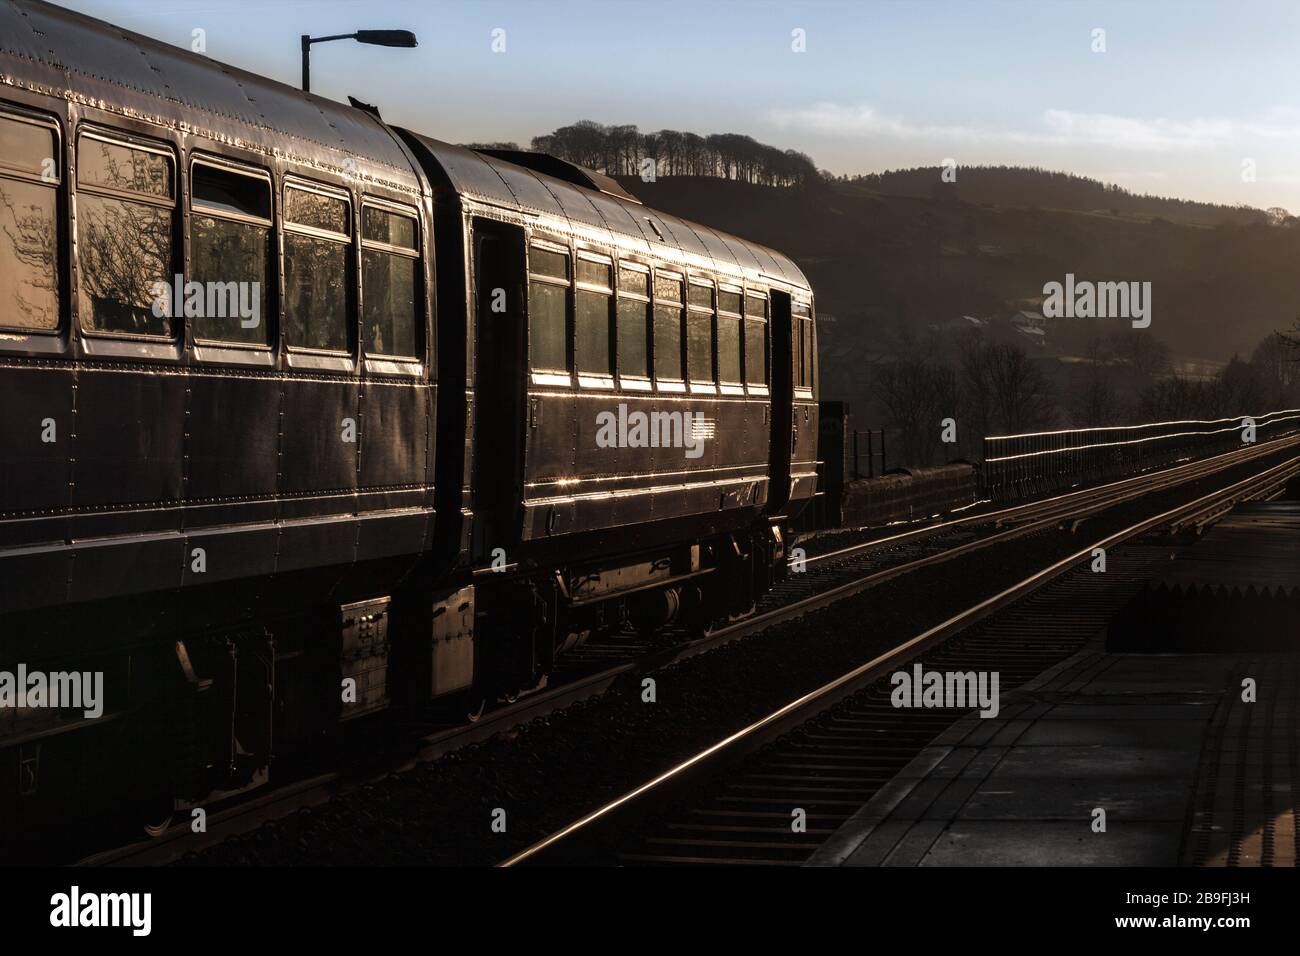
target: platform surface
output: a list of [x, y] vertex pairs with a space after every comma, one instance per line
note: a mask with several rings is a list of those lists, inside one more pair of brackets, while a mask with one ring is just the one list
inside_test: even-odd
[[[1297, 758], [1300, 704], [1300, 656], [1269, 654], [1111, 654], [1097, 641], [1019, 690], [1005, 695], [997, 718], [963, 717], [940, 735], [816, 852], [807, 865], [927, 866], [944, 865], [1295, 865], [1296, 812], [1300, 797], [1300, 762]], [[1243, 701], [1243, 680], [1255, 681], [1255, 703]], [[1095, 830], [1098, 809], [1105, 811], [1105, 832]]]

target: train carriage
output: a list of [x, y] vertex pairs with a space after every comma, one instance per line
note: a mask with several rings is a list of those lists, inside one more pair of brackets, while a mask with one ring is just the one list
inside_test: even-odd
[[0, 708], [0, 799], [6, 829], [23, 830], [45, 815], [65, 821], [85, 779], [108, 781], [149, 819], [266, 781], [272, 761], [332, 740], [347, 721], [445, 697], [515, 694], [543, 682], [558, 652], [589, 631], [683, 620], [697, 628], [744, 612], [784, 568], [783, 526], [813, 494], [817, 424], [815, 340], [810, 286], [781, 254], [647, 208], [611, 180], [548, 156], [466, 150], [386, 125], [373, 110], [344, 106], [35, 0], [0, 5], [0, 420], [0, 672], [21, 667], [103, 674], [105, 712], [91, 720], [68, 708]]
[[[434, 184], [444, 280], [440, 301], [465, 303], [467, 340], [443, 351], [444, 395], [465, 381], [470, 456], [460, 518], [470, 565], [498, 572], [477, 582], [492, 606], [512, 604], [500, 591], [526, 587], [530, 600], [555, 612], [543, 618], [509, 619], [487, 643], [522, 642], [529, 651], [511, 658], [520, 667], [502, 678], [526, 685], [543, 673], [554, 647], [571, 635], [628, 619], [648, 627], [685, 617], [698, 624], [742, 613], [768, 585], [783, 553], [780, 526], [812, 495], [816, 431], [809, 287], [794, 265], [773, 251], [644, 207], [613, 180], [544, 155], [467, 150], [403, 131]], [[806, 348], [808, 378], [797, 380], [789, 362]]]

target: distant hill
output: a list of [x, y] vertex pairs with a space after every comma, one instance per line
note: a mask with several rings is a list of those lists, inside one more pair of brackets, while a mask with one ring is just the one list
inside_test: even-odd
[[942, 182], [940, 167], [920, 167], [838, 179], [840, 183], [854, 185], [880, 195], [952, 199], [994, 206], [1106, 212], [1145, 218], [1162, 218], [1191, 224], [1216, 225], [1225, 222], [1248, 224], [1265, 220], [1266, 212], [1251, 207], [1214, 204], [1130, 192], [1116, 185], [1077, 175], [1034, 168], [1003, 166], [957, 167], [954, 182]]
[[[1236, 352], [1247, 356], [1266, 335], [1290, 327], [1300, 311], [1300, 284], [1293, 279], [1300, 253], [1300, 230], [1291, 225], [1269, 225], [1261, 211], [1105, 193], [1111, 200], [1099, 209], [1088, 181], [1030, 170], [992, 170], [987, 177], [958, 173], [965, 196], [924, 188], [911, 172], [787, 189], [703, 177], [662, 177], [653, 183], [620, 176], [625, 187], [649, 204], [781, 249], [803, 268], [815, 286], [820, 314], [836, 317], [822, 337], [825, 382], [851, 392], [868, 360], [924, 349], [931, 329], [964, 315], [1007, 316], [1019, 309], [1040, 307], [1043, 285], [1072, 273], [1079, 279], [1152, 282], [1153, 318], [1148, 334], [1163, 341], [1178, 359], [1225, 361]], [[1060, 319], [1049, 337], [1059, 347], [1083, 349], [1088, 338], [1126, 329], [1123, 320]], [[999, 204], [967, 199], [967, 195], [1001, 196]], [[1049, 196], [1046, 186], [1064, 186]]]
[[[1125, 347], [1167, 357], [1178, 370], [1221, 367], [1234, 354], [1248, 356], [1271, 333], [1292, 327], [1300, 310], [1300, 284], [1292, 279], [1300, 254], [1300, 222], [1281, 209], [1265, 210], [1139, 194], [1086, 177], [1036, 168], [997, 166], [956, 167], [954, 182], [945, 182], [938, 166], [848, 177], [818, 172], [811, 158], [733, 134], [706, 135], [582, 121], [532, 139], [532, 147], [612, 175], [649, 204], [781, 249], [797, 261], [813, 282], [823, 323], [821, 354], [827, 396], [856, 400], [872, 391], [872, 363], [898, 358], [932, 360], [942, 352], [961, 354], [961, 332], [973, 328], [1008, 335], [1062, 378], [1081, 361], [1085, 369], [1100, 360], [1099, 341], [1133, 330], [1125, 319], [1048, 319], [1045, 327], [1028, 335], [1009, 318], [1021, 310], [1041, 310], [1045, 283], [1064, 282], [1068, 272], [1078, 280], [1151, 283], [1152, 323]], [[654, 158], [652, 183], [642, 178], [647, 158]]]

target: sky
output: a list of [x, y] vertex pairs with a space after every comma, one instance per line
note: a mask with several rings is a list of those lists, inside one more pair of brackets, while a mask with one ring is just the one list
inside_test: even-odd
[[1094, 177], [1139, 192], [1300, 212], [1300, 2], [1290, 0], [1135, 0], [1096, 2], [1057, 0], [395, 0], [61, 0], [63, 5], [188, 49], [196, 29], [204, 31], [208, 56], [296, 85], [300, 68], [299, 37], [385, 28], [411, 29], [420, 38], [417, 50], [389, 49], [342, 41], [312, 47], [312, 91], [344, 101], [349, 94], [380, 107], [386, 119], [452, 142], [515, 141], [521, 143], [579, 119], [708, 133], [733, 132], [810, 155], [823, 170], [852, 174], [915, 166], [998, 164], [1036, 166]]

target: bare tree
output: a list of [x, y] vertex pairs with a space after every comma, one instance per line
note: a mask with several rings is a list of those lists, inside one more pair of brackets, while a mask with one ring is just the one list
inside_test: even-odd
[[940, 439], [943, 418], [957, 417], [958, 393], [956, 377], [951, 368], [921, 360], [899, 360], [880, 365], [875, 369], [874, 389], [877, 397], [888, 412], [892, 426], [897, 430], [898, 449], [905, 465], [929, 465], [944, 451]]
[[1166, 343], [1145, 330], [1129, 328], [1109, 336], [1106, 345], [1109, 351], [1141, 374], [1152, 376], [1163, 374], [1169, 371], [1171, 360], [1170, 350]]
[[729, 178], [749, 183], [782, 187], [803, 186], [822, 182], [822, 175], [808, 156], [793, 150], [781, 150], [758, 142], [749, 136], [728, 133], [705, 136], [672, 130], [643, 134], [633, 125], [607, 126], [587, 119], [532, 139], [532, 148], [611, 175], [636, 175], [641, 157], [651, 156], [656, 162], [656, 174], [662, 176], [700, 176]]
[[1054, 422], [1056, 417], [1056, 402], [1050, 384], [1021, 348], [1012, 345], [984, 344], [966, 350], [962, 360], [964, 402], [975, 428], [986, 435], [996, 431], [1012, 433], [1045, 426]]

